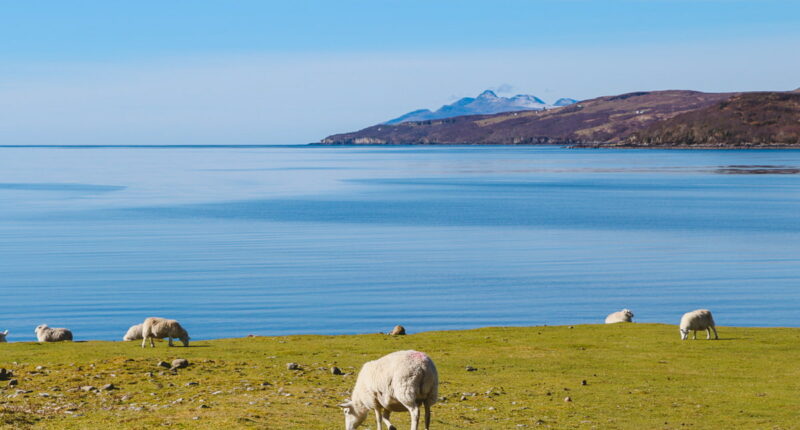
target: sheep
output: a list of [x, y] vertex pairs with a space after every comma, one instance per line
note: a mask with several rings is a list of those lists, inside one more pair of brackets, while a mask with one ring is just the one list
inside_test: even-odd
[[65, 328], [51, 328], [45, 324], [37, 326], [34, 332], [36, 334], [38, 342], [55, 342], [68, 340], [73, 341], [73, 335], [71, 331]]
[[184, 347], [188, 347], [190, 338], [187, 331], [182, 327], [178, 321], [155, 317], [150, 317], [145, 319], [142, 325], [142, 339], [143, 337], [142, 347], [144, 348], [149, 338], [151, 347], [155, 346], [153, 338], [157, 338], [161, 339], [168, 338], [168, 344], [171, 348], [173, 345], [172, 338], [180, 339]]
[[627, 309], [623, 309], [623, 310], [612, 313], [607, 316], [605, 320], [605, 324], [610, 324], [622, 322], [631, 322], [634, 315], [631, 311]]
[[714, 338], [718, 340], [718, 337], [713, 317], [710, 311], [705, 309], [700, 309], [684, 314], [680, 321], [680, 332], [682, 341], [688, 338], [689, 331], [693, 331], [693, 339], [696, 339], [696, 334], [698, 330], [707, 330], [707, 339], [711, 339], [711, 330], [714, 330]]
[[346, 430], [355, 430], [366, 418], [370, 410], [374, 411], [378, 430], [382, 430], [382, 421], [391, 430], [395, 429], [389, 421], [391, 413], [407, 411], [411, 414], [411, 430], [417, 430], [419, 423], [419, 407], [423, 404], [425, 411], [425, 430], [429, 430], [430, 422], [430, 408], [436, 402], [438, 394], [438, 373], [432, 360], [425, 353], [411, 350], [393, 352], [379, 359], [365, 363], [358, 375], [351, 399], [339, 405], [344, 409]]
[[123, 338], [123, 341], [130, 341], [143, 339], [142, 328], [143, 324], [136, 324], [138, 325], [131, 326]]
[[8, 331], [8, 330], [3, 331], [5, 332], [0, 332], [0, 343], [4, 343], [7, 342], [6, 335], [7, 337]]

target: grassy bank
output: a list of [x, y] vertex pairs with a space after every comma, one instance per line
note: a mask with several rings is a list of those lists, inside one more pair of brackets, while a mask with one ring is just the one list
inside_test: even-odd
[[[436, 362], [440, 375], [440, 401], [433, 409], [433, 429], [597, 428], [664, 429], [796, 429], [800, 427], [800, 329], [720, 328], [720, 341], [680, 341], [677, 327], [657, 324], [620, 324], [561, 327], [487, 328], [467, 331], [431, 332], [398, 337], [380, 335], [261, 337], [194, 342], [191, 348], [169, 348], [162, 342], [154, 349], [142, 349], [136, 343], [92, 342], [49, 344], [21, 343], [0, 344], [0, 366], [12, 370], [18, 385], [12, 387], [0, 380], [0, 423], [9, 428], [197, 428], [275, 428], [320, 429], [343, 428], [343, 417], [336, 405], [347, 396], [361, 363], [398, 349], [417, 349], [427, 352]], [[189, 359], [191, 366], [172, 372], [155, 364], [177, 358]], [[396, 414], [395, 425], [408, 428], [408, 414]], [[116, 389], [83, 391], [80, 386], [100, 387], [110, 383]], [[330, 366], [338, 366], [347, 375], [332, 375]], [[301, 370], [287, 370], [288, 362], [298, 363]], [[362, 428], [375, 428], [371, 417]]]

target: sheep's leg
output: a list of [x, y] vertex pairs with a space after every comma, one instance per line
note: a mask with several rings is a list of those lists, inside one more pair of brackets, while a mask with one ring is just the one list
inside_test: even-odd
[[376, 429], [378, 430], [382, 430], [382, 419], [380, 409], [379, 407], [374, 409], [376, 420]]
[[424, 402], [425, 418], [425, 430], [429, 430], [430, 426], [431, 413], [430, 408], [431, 410], [431, 405], [429, 400], [425, 400]]
[[151, 348], [155, 348], [154, 337], [150, 337], [149, 340], [150, 338], [150, 344]]
[[168, 337], [168, 346], [170, 347], [174, 347], [173, 342], [171, 337]]
[[144, 348], [146, 347], [147, 337], [143, 337], [142, 343], [141, 347]]
[[711, 329], [713, 329], [714, 333], [714, 339], [717, 340], [719, 339], [718, 336], [715, 326], [712, 326]]
[[707, 327], [706, 332], [707, 330], [707, 340], [710, 340], [711, 338], [711, 332], [710, 327]]
[[393, 426], [390, 421], [391, 412], [390, 410], [384, 409], [382, 414], [383, 418], [383, 421], [389, 430], [396, 430], [396, 427]]
[[411, 425], [410, 430], [418, 430], [419, 418], [419, 407], [415, 404], [411, 406], [406, 405], [406, 406], [409, 411], [411, 418]]
[[693, 330], [693, 340], [697, 340], [696, 339], [697, 330]]

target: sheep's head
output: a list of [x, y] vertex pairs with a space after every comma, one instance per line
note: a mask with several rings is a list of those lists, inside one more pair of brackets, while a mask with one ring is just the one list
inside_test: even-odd
[[680, 328], [681, 340], [685, 340], [688, 339], [689, 330], [688, 329]]
[[187, 331], [184, 328], [183, 330], [182, 328], [181, 335], [179, 338], [181, 341], [184, 347], [188, 347], [190, 338]]
[[8, 333], [8, 330], [3, 331], [5, 332], [0, 332], [0, 342], [7, 342], [6, 337]]
[[623, 309], [623, 313], [627, 318], [632, 319], [634, 316], [633, 312], [628, 309]]
[[45, 329], [49, 328], [47, 324], [44, 324], [37, 326], [34, 331], [35, 334], [37, 334], [41, 331], [45, 330]]
[[368, 410], [364, 408], [358, 408], [352, 400], [349, 400], [344, 403], [338, 405], [343, 408], [345, 418], [346, 430], [354, 430], [365, 420], [367, 416]]

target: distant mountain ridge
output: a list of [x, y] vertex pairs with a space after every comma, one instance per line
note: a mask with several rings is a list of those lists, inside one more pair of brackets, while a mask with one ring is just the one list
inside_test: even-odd
[[490, 90], [486, 90], [475, 98], [471, 97], [462, 98], [435, 111], [427, 109], [419, 109], [390, 120], [383, 124], [391, 125], [414, 121], [427, 121], [469, 115], [481, 115], [530, 110], [543, 110], [551, 108], [566, 106], [577, 101], [569, 98], [560, 98], [552, 106], [536, 96], [520, 94], [510, 97], [503, 97]]
[[583, 146], [730, 148], [737, 147], [800, 147], [800, 95], [797, 90], [784, 92], [715, 93], [679, 90], [636, 92], [581, 101], [561, 108], [482, 115], [463, 116], [390, 125], [380, 124], [355, 132], [332, 135], [322, 140], [321, 144], [498, 144], [505, 145], [528, 144], [565, 144]]

